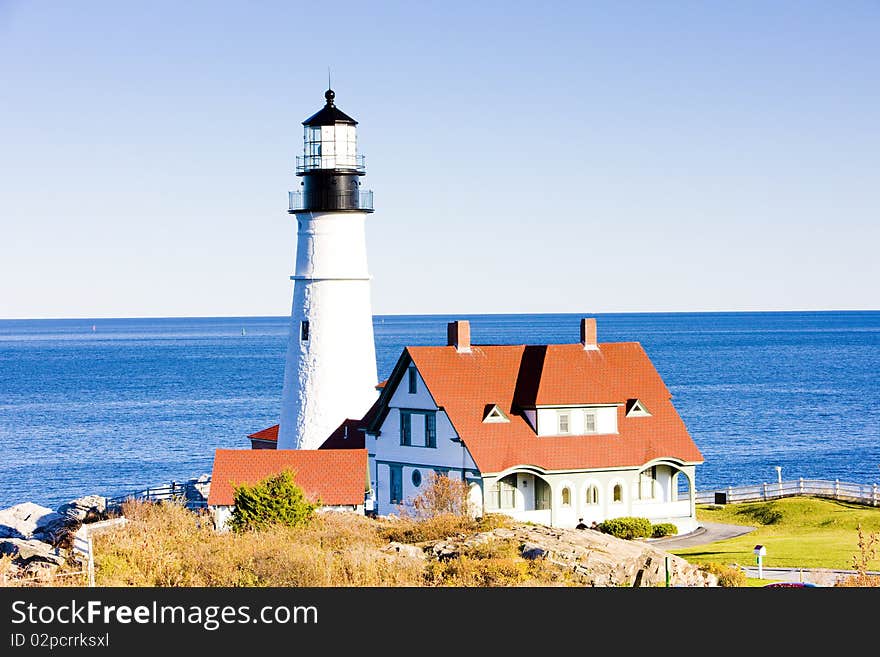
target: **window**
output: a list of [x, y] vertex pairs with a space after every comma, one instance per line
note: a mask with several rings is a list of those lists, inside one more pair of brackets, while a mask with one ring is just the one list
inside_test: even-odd
[[565, 507], [571, 506], [571, 492], [570, 488], [566, 487], [562, 491], [561, 497], [562, 501], [562, 506], [567, 506]]
[[411, 412], [401, 411], [400, 414], [400, 445], [407, 446], [411, 445]]
[[[404, 446], [413, 446], [412, 436], [413, 432], [413, 416], [419, 416], [423, 418], [424, 426], [424, 442], [415, 445], [431, 448], [436, 448], [436, 411], [420, 410], [409, 410], [400, 409], [400, 444]], [[416, 429], [420, 430], [417, 424]]]
[[655, 495], [656, 467], [655, 465], [650, 468], [642, 471], [639, 475], [639, 499], [653, 499]]
[[516, 475], [509, 475], [489, 486], [487, 490], [487, 502], [490, 507], [501, 509], [511, 509], [515, 508], [516, 492]]
[[584, 412], [584, 433], [596, 433], [596, 415], [595, 411], [588, 410]]
[[390, 503], [394, 504], [402, 502], [402, 468], [398, 465], [389, 466], [390, 472]]
[[309, 339], [309, 321], [301, 321], [301, 341], [306, 343]]
[[557, 417], [558, 417], [558, 433], [563, 434], [569, 433], [569, 415], [566, 411], [565, 413], [559, 413]]
[[416, 369], [413, 365], [408, 368], [408, 390], [409, 394], [415, 394], [417, 391], [417, 376]]
[[422, 477], [420, 472], [418, 469], [414, 469], [412, 473], [411, 479], [413, 486], [417, 488], [421, 485], [422, 481]]
[[510, 475], [499, 481], [500, 495], [500, 502], [499, 507], [503, 509], [512, 509], [515, 507], [516, 483], [516, 475]]
[[436, 448], [436, 414], [433, 412], [425, 415], [425, 446], [431, 448]]
[[613, 489], [613, 502], [623, 502], [623, 488], [621, 484], [617, 482]]
[[586, 498], [585, 503], [588, 505], [595, 505], [599, 503], [599, 491], [597, 485], [592, 485], [587, 488], [586, 493]]

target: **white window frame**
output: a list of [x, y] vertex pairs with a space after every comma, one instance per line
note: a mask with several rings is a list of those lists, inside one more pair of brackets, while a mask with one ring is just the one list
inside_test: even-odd
[[[597, 412], [592, 409], [584, 409], [584, 434], [594, 434], [598, 432], [598, 423]], [[592, 428], [588, 428], [588, 418], [591, 419], [592, 424]]]
[[[571, 420], [570, 413], [567, 411], [563, 412], [557, 412], [557, 430], [560, 435], [569, 434], [571, 433]], [[563, 430], [563, 423], [564, 422], [565, 427]]]

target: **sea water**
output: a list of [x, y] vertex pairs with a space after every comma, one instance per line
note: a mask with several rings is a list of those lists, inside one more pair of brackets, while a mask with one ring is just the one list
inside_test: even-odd
[[[284, 317], [227, 318], [0, 320], [0, 509], [28, 500], [51, 507], [86, 494], [114, 495], [210, 473], [216, 448], [249, 448], [248, 434], [278, 423], [289, 319]], [[597, 314], [599, 342], [640, 341], [669, 388], [674, 403], [705, 459], [695, 475], [698, 490], [776, 481], [778, 465], [785, 480], [801, 477], [860, 483], [880, 482], [880, 311]], [[445, 345], [447, 321], [470, 319], [473, 344], [525, 344], [576, 343], [579, 339], [579, 315], [375, 316], [374, 321], [379, 379], [387, 377], [405, 345]]]

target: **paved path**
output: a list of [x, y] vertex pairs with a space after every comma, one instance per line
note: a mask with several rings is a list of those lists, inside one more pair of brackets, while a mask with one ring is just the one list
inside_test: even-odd
[[666, 551], [702, 545], [747, 534], [755, 530], [755, 527], [720, 523], [704, 522], [694, 531], [687, 534], [671, 536], [652, 540], [651, 544], [657, 546]]

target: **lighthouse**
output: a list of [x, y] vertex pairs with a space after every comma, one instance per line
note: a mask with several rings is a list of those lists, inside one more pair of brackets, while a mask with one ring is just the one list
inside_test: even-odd
[[297, 220], [297, 240], [293, 295], [277, 445], [277, 449], [316, 449], [347, 419], [360, 419], [377, 399], [377, 375], [365, 233], [366, 217], [373, 212], [372, 191], [362, 190], [360, 177], [365, 175], [364, 157], [357, 152], [356, 121], [336, 107], [334, 90], [326, 90], [324, 107], [304, 121], [304, 153], [296, 159], [296, 176], [301, 177], [300, 190], [289, 192], [289, 211]]

